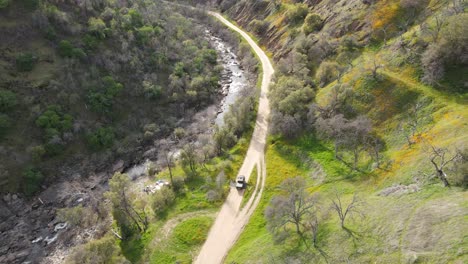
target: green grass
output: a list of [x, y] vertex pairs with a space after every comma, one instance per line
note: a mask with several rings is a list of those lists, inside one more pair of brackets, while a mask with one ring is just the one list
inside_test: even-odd
[[209, 229], [213, 222], [213, 218], [206, 216], [200, 216], [198, 217], [191, 218], [180, 223], [175, 227], [167, 240], [163, 240], [161, 243], [157, 244], [155, 248], [150, 250], [154, 250], [150, 257], [149, 263], [192, 263], [193, 258], [201, 245], [205, 242]]

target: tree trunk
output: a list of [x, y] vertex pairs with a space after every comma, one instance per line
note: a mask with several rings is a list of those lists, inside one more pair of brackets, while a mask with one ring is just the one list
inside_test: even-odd
[[441, 181], [443, 182], [445, 188], [446, 187], [450, 187], [450, 185], [447, 179], [446, 175], [442, 170], [438, 170], [438, 175]]

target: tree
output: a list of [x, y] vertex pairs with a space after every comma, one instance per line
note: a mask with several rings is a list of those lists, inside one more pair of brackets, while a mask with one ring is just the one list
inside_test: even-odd
[[96, 130], [87, 136], [89, 146], [93, 149], [98, 150], [100, 150], [111, 147], [113, 144], [115, 139], [115, 135], [114, 130], [110, 127], [101, 127]]
[[304, 23], [302, 27], [302, 29], [305, 35], [307, 35], [316, 31], [319, 31], [322, 27], [322, 23], [323, 23], [322, 19], [319, 14], [313, 13], [309, 13], [306, 17]]
[[17, 105], [17, 101], [16, 94], [13, 92], [6, 90], [1, 90], [0, 88], [0, 112], [5, 112], [12, 109], [13, 107]]
[[415, 143], [414, 138], [423, 133], [422, 127], [432, 121], [431, 109], [427, 111], [426, 107], [431, 103], [427, 98], [417, 100], [413, 105], [412, 103], [406, 113], [406, 120], [400, 125], [401, 129], [405, 136], [409, 146], [413, 145]]
[[130, 180], [127, 174], [116, 173], [109, 181], [109, 191], [105, 193], [105, 197], [110, 200], [112, 207], [112, 212], [115, 220], [121, 231], [122, 238], [125, 239], [131, 236], [134, 232], [136, 230], [143, 233], [148, 227], [148, 219], [144, 210], [138, 212], [132, 202], [132, 195], [130, 187]]
[[446, 187], [450, 187], [450, 183], [448, 182], [447, 177], [445, 170], [447, 165], [455, 161], [461, 157], [460, 153], [458, 152], [451, 154], [448, 149], [443, 148], [439, 148], [432, 145], [430, 145], [431, 151], [430, 161], [433, 165], [436, 171], [436, 173], [439, 179], [443, 182], [445, 188]]
[[97, 37], [101, 39], [104, 39], [106, 36], [106, 32], [105, 34], [106, 29], [106, 25], [104, 21], [102, 19], [98, 18], [91, 17], [88, 21], [88, 27], [89, 31]]
[[125, 259], [126, 258], [121, 255], [121, 251], [116, 242], [114, 238], [110, 235], [106, 235], [101, 238], [96, 240], [92, 240], [86, 244], [78, 247], [66, 258], [65, 263], [70, 264], [129, 264], [130, 262]]
[[23, 72], [27, 72], [32, 71], [38, 58], [31, 53], [23, 53], [25, 54], [21, 54], [16, 57], [16, 67], [18, 71]]
[[265, 211], [265, 215], [267, 222], [267, 227], [279, 240], [284, 239], [289, 236], [290, 226], [292, 226], [295, 233], [305, 242], [306, 220], [314, 218], [317, 212], [317, 199], [309, 194], [306, 189], [306, 181], [300, 176], [284, 180], [279, 187], [283, 194], [274, 196]]
[[160, 190], [159, 190], [152, 195], [151, 200], [151, 206], [153, 210], [156, 215], [162, 216], [165, 211], [174, 203], [175, 199], [175, 194], [173, 190], [169, 188], [164, 187]]
[[188, 176], [195, 176], [197, 175], [198, 155], [196, 148], [196, 146], [192, 141], [184, 146], [181, 152], [181, 162], [183, 167], [187, 170], [189, 170]]
[[160, 149], [159, 156], [158, 160], [168, 169], [171, 183], [171, 185], [174, 189], [174, 176], [172, 171], [172, 167], [174, 167], [174, 156], [175, 152], [171, 151], [171, 147], [170, 143], [166, 140], [162, 140], [160, 144]]
[[346, 229], [345, 225], [345, 221], [349, 215], [351, 218], [352, 216], [357, 214], [363, 216], [363, 214], [359, 208], [363, 205], [363, 201], [359, 199], [356, 193], [354, 194], [352, 199], [348, 205], [345, 205], [342, 201], [342, 196], [340, 192], [336, 190], [335, 189], [334, 196], [336, 196], [332, 200], [332, 208], [337, 214], [340, 220], [340, 224], [341, 228]]

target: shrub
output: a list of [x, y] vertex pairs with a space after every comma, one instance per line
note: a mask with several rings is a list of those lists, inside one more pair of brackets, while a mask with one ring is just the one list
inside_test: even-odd
[[16, 94], [10, 91], [6, 90], [0, 90], [0, 112], [5, 112], [12, 109], [17, 103]]
[[34, 67], [34, 66], [37, 61], [37, 57], [30, 53], [24, 53], [26, 54], [21, 54], [16, 57], [16, 67], [18, 71], [22, 72], [26, 72], [31, 71]]
[[148, 42], [153, 35], [154, 34], [154, 30], [153, 27], [149, 26], [144, 26], [137, 29], [137, 34], [138, 40], [141, 44], [145, 44], [148, 43]]
[[322, 62], [316, 73], [316, 79], [320, 86], [323, 87], [330, 83], [338, 78], [341, 70], [339, 65], [335, 62], [331, 62], [325, 61], [326, 62]]
[[153, 194], [151, 201], [151, 206], [156, 215], [160, 216], [174, 203], [175, 199], [175, 194], [172, 189], [165, 187]]
[[46, 151], [44, 147], [45, 146], [40, 145], [32, 147], [30, 151], [32, 158], [34, 162], [38, 162], [41, 161], [42, 157], [46, 154]]
[[91, 148], [94, 149], [98, 150], [108, 148], [112, 146], [114, 142], [115, 138], [114, 130], [110, 127], [101, 127], [92, 133], [88, 135], [88, 143]]
[[88, 28], [91, 33], [97, 37], [101, 39], [104, 39], [106, 36], [106, 25], [104, 21], [102, 19], [98, 18], [91, 17], [88, 21]]
[[80, 205], [74, 207], [68, 208], [64, 208], [58, 209], [57, 214], [58, 220], [66, 222], [74, 226], [88, 227], [92, 225], [93, 221], [94, 218], [95, 220], [95, 215], [90, 208], [86, 207], [83, 207], [80, 203]]
[[308, 13], [308, 8], [306, 4], [295, 4], [294, 6], [287, 11], [286, 16], [288, 22], [292, 25], [296, 25], [302, 22], [307, 15]]
[[261, 35], [261, 34], [265, 34], [268, 29], [269, 25], [270, 24], [266, 21], [254, 19], [254, 20], [251, 21], [249, 25], [253, 30], [255, 33]]
[[35, 193], [40, 189], [40, 185], [42, 182], [44, 177], [42, 173], [37, 169], [33, 168], [28, 168], [24, 171], [23, 176], [23, 191], [26, 196], [31, 196]]
[[105, 113], [109, 113], [113, 105], [114, 98], [118, 95], [123, 88], [123, 84], [116, 82], [111, 76], [107, 76], [102, 79], [102, 84], [100, 88], [91, 89], [88, 93], [88, 100], [90, 104], [93, 111], [98, 112]]
[[313, 13], [310, 13], [306, 16], [302, 29], [305, 35], [307, 35], [316, 31], [318, 31], [322, 28], [322, 24], [323, 22], [321, 17], [317, 14]]
[[73, 123], [73, 117], [68, 114], [63, 114], [61, 106], [53, 105], [48, 107], [46, 111], [39, 116], [36, 121], [36, 125], [41, 128], [45, 130], [48, 138], [50, 139], [55, 136], [59, 135], [63, 133], [71, 130]]
[[58, 49], [59, 49], [59, 55], [63, 57], [67, 57], [69, 58], [73, 57], [73, 50], [74, 48], [72, 44], [67, 40], [63, 40], [61, 41], [60, 41]]
[[0, 0], [0, 9], [4, 9], [4, 8], [8, 7], [9, 3], [10, 5], [10, 0]]

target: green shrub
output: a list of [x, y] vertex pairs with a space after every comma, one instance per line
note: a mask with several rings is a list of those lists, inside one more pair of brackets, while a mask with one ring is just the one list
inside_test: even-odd
[[307, 15], [308, 13], [308, 6], [305, 4], [296, 4], [288, 10], [286, 14], [287, 19], [290, 24], [292, 25], [296, 25], [302, 23], [302, 22]]
[[321, 29], [322, 25], [323, 22], [321, 17], [317, 14], [313, 13], [310, 13], [306, 16], [302, 29], [305, 35], [307, 35], [316, 31], [318, 31]]
[[4, 9], [4, 8], [8, 7], [9, 3], [10, 5], [10, 0], [0, 0], [0, 9]]
[[63, 40], [61, 41], [60, 41], [58, 49], [59, 49], [59, 55], [63, 57], [67, 57], [71, 58], [73, 55], [73, 50], [74, 48], [72, 44], [67, 40]]
[[320, 64], [320, 66], [317, 71], [316, 75], [316, 79], [320, 86], [321, 87], [323, 87], [335, 80], [339, 77], [341, 70], [340, 66], [335, 62], [334, 62], [325, 61]]
[[46, 151], [43, 145], [39, 145], [31, 148], [30, 151], [32, 158], [34, 162], [39, 162], [41, 161], [43, 156], [46, 154]]
[[266, 33], [267, 29], [268, 31], [269, 23], [266, 21], [254, 19], [249, 24], [252, 28], [255, 33], [260, 35]]
[[84, 46], [88, 51], [91, 50], [95, 50], [98, 46], [100, 42], [100, 40], [94, 36], [89, 34], [86, 34], [83, 39]]
[[123, 88], [123, 84], [116, 82], [111, 76], [107, 76], [102, 79], [102, 83], [101, 87], [92, 89], [88, 93], [88, 102], [90, 103], [92, 111], [103, 113], [109, 113], [113, 105], [114, 98], [120, 93]]
[[6, 90], [0, 90], [0, 112], [5, 112], [12, 109], [17, 103], [16, 94], [10, 91]]
[[64, 114], [61, 107], [57, 105], [53, 105], [48, 107], [46, 111], [39, 116], [36, 121], [37, 126], [44, 129], [47, 133], [49, 138], [61, 133], [71, 130], [73, 123], [73, 117], [68, 114]]
[[153, 27], [149, 26], [144, 26], [137, 29], [137, 33], [138, 41], [142, 44], [146, 44], [154, 34], [154, 30]]
[[23, 174], [23, 191], [26, 196], [31, 196], [35, 193], [40, 189], [40, 185], [42, 182], [44, 177], [43, 175], [38, 169], [29, 167], [25, 170]]
[[104, 39], [106, 36], [106, 25], [104, 21], [102, 19], [98, 18], [93, 18], [93, 17], [88, 20], [88, 28], [91, 33], [97, 37], [101, 39]]
[[165, 187], [153, 194], [151, 201], [151, 206], [155, 214], [160, 216], [164, 214], [167, 209], [174, 203], [175, 199], [175, 194], [172, 189]]
[[52, 41], [56, 40], [57, 36], [57, 34], [55, 30], [52, 26], [47, 26], [49, 27], [45, 28], [44, 32], [45, 36], [45, 38], [51, 41]]
[[74, 48], [72, 51], [72, 57], [80, 59], [82, 59], [86, 58], [87, 54], [80, 48]]
[[88, 143], [91, 148], [97, 150], [99, 150], [111, 147], [113, 144], [115, 139], [115, 135], [113, 129], [110, 127], [101, 127], [92, 133], [88, 135]]
[[18, 71], [22, 72], [26, 72], [31, 71], [34, 67], [34, 66], [37, 61], [37, 57], [30, 53], [23, 53], [25, 54], [21, 54], [16, 57], [16, 67]]

